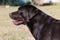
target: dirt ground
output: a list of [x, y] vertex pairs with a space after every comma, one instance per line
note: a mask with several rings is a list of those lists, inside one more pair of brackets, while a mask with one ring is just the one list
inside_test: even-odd
[[[10, 13], [17, 10], [19, 8], [17, 7], [11, 7], [7, 8], [4, 6], [0, 6], [0, 40], [34, 40], [34, 39], [26, 25], [23, 25], [17, 26], [13, 24], [11, 18], [10, 20], [9, 13]], [[56, 19], [60, 20], [60, 6], [59, 5], [49, 6], [38, 6], [34, 5], [41, 10], [42, 10], [49, 15], [55, 18]]]

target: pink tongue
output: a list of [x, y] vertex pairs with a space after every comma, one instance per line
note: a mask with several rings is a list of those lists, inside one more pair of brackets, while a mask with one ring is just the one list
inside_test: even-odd
[[13, 20], [13, 23], [17, 25], [18, 24], [22, 24], [24, 22], [22, 21]]

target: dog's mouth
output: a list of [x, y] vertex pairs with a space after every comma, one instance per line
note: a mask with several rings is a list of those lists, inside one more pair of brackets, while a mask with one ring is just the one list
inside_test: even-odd
[[24, 21], [22, 20], [15, 20], [11, 21], [16, 25], [19, 25], [24, 23]]
[[22, 17], [18, 16], [15, 12], [16, 15], [13, 14], [15, 13], [10, 13], [9, 15], [12, 20], [12, 22], [16, 25], [24, 24], [24, 19], [23, 21]]

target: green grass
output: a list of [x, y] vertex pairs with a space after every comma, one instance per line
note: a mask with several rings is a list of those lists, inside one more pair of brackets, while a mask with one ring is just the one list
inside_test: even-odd
[[[22, 25], [18, 26], [14, 25], [11, 21], [12, 21], [9, 16], [9, 12], [10, 13], [17, 10], [19, 8], [17, 7], [12, 7], [14, 6], [7, 8], [3, 7], [5, 6], [0, 6], [0, 40], [34, 40], [33, 36], [31, 34], [28, 29], [26, 25]], [[56, 5], [44, 6], [39, 6], [33, 5], [35, 6], [46, 13], [47, 14], [57, 19], [60, 19], [60, 5]]]

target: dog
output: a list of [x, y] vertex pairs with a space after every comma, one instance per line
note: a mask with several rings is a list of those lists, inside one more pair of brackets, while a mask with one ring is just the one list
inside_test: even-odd
[[60, 40], [60, 20], [58, 20], [48, 15], [41, 10], [40, 10], [34, 6], [32, 5], [24, 5], [26, 6], [22, 6], [18, 8], [18, 10], [9, 14], [10, 18], [13, 19], [13, 23], [16, 25], [20, 25], [23, 24], [27, 25], [30, 31], [35, 39], [36, 40]]

